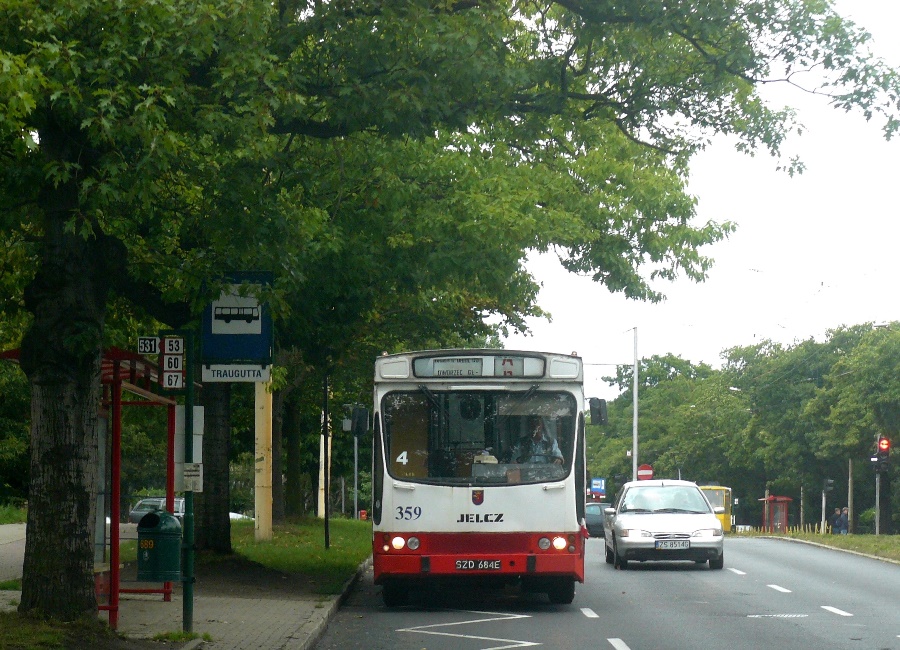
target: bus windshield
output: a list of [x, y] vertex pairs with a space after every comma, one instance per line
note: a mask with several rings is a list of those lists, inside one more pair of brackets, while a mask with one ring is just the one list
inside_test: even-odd
[[417, 390], [389, 392], [385, 395], [381, 405], [387, 466], [391, 476], [401, 480], [450, 485], [479, 485], [542, 482], [564, 479], [572, 466], [577, 416], [576, 400], [572, 394], [564, 391], [543, 392], [534, 387], [521, 393], [499, 390], [443, 391], [422, 385]]

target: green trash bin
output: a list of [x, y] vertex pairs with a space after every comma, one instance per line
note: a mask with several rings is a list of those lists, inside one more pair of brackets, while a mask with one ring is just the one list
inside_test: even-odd
[[179, 581], [181, 577], [181, 554], [182, 528], [178, 519], [173, 515], [165, 511], [153, 511], [142, 517], [137, 527], [138, 543], [137, 580], [143, 582], [156, 582]]

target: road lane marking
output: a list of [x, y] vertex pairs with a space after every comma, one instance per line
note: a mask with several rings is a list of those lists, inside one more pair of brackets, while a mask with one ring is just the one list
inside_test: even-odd
[[841, 616], [850, 617], [854, 616], [853, 614], [837, 608], [830, 606], [820, 606], [825, 610]]
[[778, 585], [773, 584], [769, 584], [768, 587], [782, 593], [791, 593], [791, 590], [785, 588]]
[[619, 650], [630, 650], [629, 646], [625, 642], [618, 638], [608, 638], [607, 640], [614, 649]]
[[749, 618], [805, 618], [809, 616], [806, 614], [752, 614], [747, 616]]
[[728, 570], [736, 574], [737, 575], [746, 575], [746, 573], [737, 569], [729, 567]]
[[582, 613], [587, 617], [590, 618], [599, 618], [599, 615], [589, 608], [581, 608]]
[[467, 613], [492, 616], [489, 618], [484, 618], [448, 623], [427, 625], [395, 630], [399, 632], [408, 632], [438, 636], [494, 642], [505, 644], [487, 647], [481, 650], [504, 650], [542, 645], [540, 643], [518, 640], [442, 632], [434, 631], [433, 628], [439, 628], [490, 622], [530, 618], [530, 615], [519, 615], [507, 613], [503, 613], [467, 610], [457, 610]]

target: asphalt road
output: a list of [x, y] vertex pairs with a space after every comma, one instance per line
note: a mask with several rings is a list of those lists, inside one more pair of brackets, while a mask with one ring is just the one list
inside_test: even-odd
[[847, 650], [900, 650], [900, 566], [823, 548], [773, 539], [727, 538], [725, 569], [716, 571], [691, 563], [631, 563], [628, 571], [619, 571], [604, 562], [601, 540], [589, 540], [586, 584], [578, 586], [575, 602], [568, 606], [551, 605], [543, 595], [522, 595], [513, 591], [479, 593], [472, 590], [417, 592], [410, 605], [390, 610], [384, 607], [370, 573], [360, 582], [330, 625], [315, 650], [359, 649], [422, 650], [494, 650], [530, 647], [635, 650], [693, 650], [697, 648]]

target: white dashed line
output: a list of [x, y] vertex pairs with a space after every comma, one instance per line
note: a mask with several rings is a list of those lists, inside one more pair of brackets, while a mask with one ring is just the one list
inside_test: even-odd
[[746, 575], [746, 573], [737, 569], [731, 568], [730, 567], [727, 569], [737, 575]]
[[825, 610], [841, 616], [849, 617], [853, 617], [853, 614], [837, 608], [830, 606], [820, 606]]
[[782, 593], [792, 593], [791, 590], [785, 588], [778, 585], [773, 584], [769, 584], [768, 587]]
[[581, 611], [586, 617], [591, 618], [599, 618], [599, 615], [589, 608], [581, 608]]
[[625, 642], [618, 638], [608, 638], [607, 640], [614, 649], [619, 650], [630, 650], [629, 646]]

